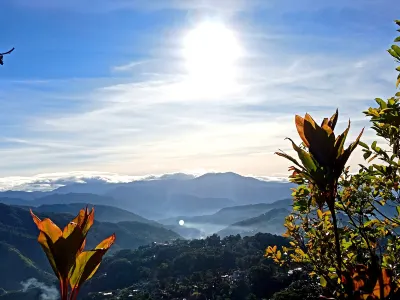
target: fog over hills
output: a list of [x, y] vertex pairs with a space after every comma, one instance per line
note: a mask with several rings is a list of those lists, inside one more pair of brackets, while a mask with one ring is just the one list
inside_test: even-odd
[[259, 232], [266, 233], [273, 233], [279, 235], [283, 234], [285, 232], [284, 221], [285, 217], [291, 212], [285, 208], [275, 208], [256, 217], [237, 222], [218, 232], [218, 234], [222, 237], [239, 234], [242, 236], [246, 236], [253, 235]]
[[[231, 225], [235, 225], [243, 221], [250, 220], [268, 212], [273, 211], [280, 213], [284, 211], [288, 213], [291, 208], [292, 200], [290, 199], [282, 199], [269, 204], [265, 203], [253, 204], [229, 207], [224, 208], [213, 214], [208, 215], [192, 216], [194, 217], [180, 215], [176, 217], [158, 220], [160, 223], [165, 225], [174, 230], [174, 228], [179, 227], [189, 228], [193, 230], [195, 229], [200, 231], [200, 235], [196, 237], [209, 235], [220, 231]], [[269, 226], [264, 226], [261, 232], [280, 233], [282, 230], [275, 230], [271, 226], [269, 231], [265, 228]], [[178, 232], [186, 237], [185, 232], [182, 230]], [[183, 226], [178, 226], [180, 220], [184, 222]], [[194, 236], [194, 231], [189, 233]], [[283, 219], [279, 222], [283, 224]], [[231, 234], [236, 234], [240, 232], [236, 232]]]

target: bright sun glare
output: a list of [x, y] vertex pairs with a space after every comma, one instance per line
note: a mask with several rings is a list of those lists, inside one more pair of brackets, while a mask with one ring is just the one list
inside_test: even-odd
[[200, 24], [189, 32], [184, 39], [183, 54], [189, 76], [191, 82], [202, 88], [210, 89], [217, 93], [226, 88], [232, 85], [235, 78], [236, 70], [236, 63], [241, 55], [241, 50], [237, 39], [233, 31], [229, 29], [222, 23], [210, 22], [205, 22]]

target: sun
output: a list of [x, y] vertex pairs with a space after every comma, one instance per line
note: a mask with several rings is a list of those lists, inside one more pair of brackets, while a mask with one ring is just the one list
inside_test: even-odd
[[237, 68], [236, 64], [241, 55], [241, 48], [234, 32], [221, 23], [215, 22], [203, 22], [188, 32], [184, 39], [183, 46], [183, 55], [185, 62], [186, 69], [191, 81], [201, 85], [205, 88], [227, 87], [235, 77]]

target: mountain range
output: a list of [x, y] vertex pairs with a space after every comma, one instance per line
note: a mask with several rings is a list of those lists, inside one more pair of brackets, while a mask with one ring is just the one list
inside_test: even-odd
[[[120, 222], [129, 221], [139, 222], [156, 226], [162, 226], [162, 225], [154, 221], [145, 218], [141, 216], [136, 214], [113, 206], [107, 205], [100, 205], [96, 204], [95, 207], [95, 212], [96, 220], [100, 222], [107, 222], [116, 223]], [[68, 213], [72, 215], [76, 215], [83, 207], [82, 203], [70, 203], [66, 202], [66, 204], [45, 204], [38, 207], [33, 208], [34, 213]], [[88, 207], [90, 210], [93, 205], [88, 205]]]
[[239, 234], [244, 235], [253, 235], [258, 232], [282, 233], [283, 215], [288, 213], [292, 200], [288, 199], [292, 185], [288, 183], [278, 182], [268, 182], [249, 177], [245, 177], [232, 173], [214, 173], [196, 177], [180, 174], [176, 176], [167, 176], [151, 180], [142, 180], [126, 183], [113, 183], [93, 181], [86, 183], [72, 183], [51, 191], [42, 192], [10, 191], [0, 192], [0, 264], [9, 271], [0, 273], [0, 289], [7, 291], [21, 289], [21, 282], [33, 278], [46, 284], [52, 284], [55, 278], [45, 256], [37, 242], [38, 231], [29, 213], [30, 208], [41, 218], [49, 217], [60, 227], [65, 226], [84, 206], [95, 207], [95, 222], [87, 238], [87, 248], [94, 247], [102, 239], [116, 232], [117, 239], [108, 256], [122, 249], [133, 249], [153, 243], [161, 243], [178, 239], [202, 238], [216, 233], [222, 236]]
[[98, 205], [109, 205], [124, 209], [150, 219], [162, 219], [179, 215], [191, 216], [211, 214], [216, 212], [223, 208], [233, 206], [260, 203], [271, 203], [277, 200], [289, 197], [291, 193], [290, 189], [295, 185], [286, 182], [258, 180], [252, 177], [246, 177], [233, 173], [209, 173], [198, 177], [181, 174], [162, 177], [152, 180], [141, 180], [125, 183], [113, 183], [102, 181], [89, 181], [85, 183], [72, 183], [51, 191], [41, 192], [8, 191], [0, 192], [0, 203], [13, 205], [36, 206], [47, 204], [86, 203]]

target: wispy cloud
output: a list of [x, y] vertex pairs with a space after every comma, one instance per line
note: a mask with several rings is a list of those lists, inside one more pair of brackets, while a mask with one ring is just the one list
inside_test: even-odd
[[[151, 54], [148, 60], [128, 59], [108, 68], [111, 72], [107, 78], [40, 82], [46, 88], [40, 89], [33, 84], [13, 84], [0, 94], [5, 104], [3, 128], [11, 128], [2, 132], [0, 139], [0, 176], [21, 175], [88, 170], [93, 173], [103, 172], [136, 175], [198, 169], [236, 172], [258, 176], [286, 176], [288, 163], [272, 154], [278, 149], [291, 150], [284, 137], [296, 135], [293, 121], [294, 115], [309, 112], [318, 119], [332, 114], [336, 108], [340, 109], [341, 130], [350, 117], [353, 121], [351, 139], [368, 123], [361, 112], [370, 105], [375, 97], [389, 97], [394, 91], [394, 74], [392, 61], [385, 55], [384, 46], [367, 48], [361, 53], [355, 44], [365, 42], [351, 37], [330, 37], [309, 27], [305, 37], [287, 31], [286, 23], [247, 25], [238, 17], [237, 32], [246, 54], [238, 64], [238, 75], [234, 84], [223, 87], [223, 78], [215, 80], [212, 87], [189, 81], [183, 66], [185, 61], [180, 55], [181, 35], [173, 34], [158, 37], [157, 47], [148, 49]], [[100, 8], [121, 7], [157, 9], [164, 7], [186, 10], [202, 9], [216, 1], [119, 1], [99, 1], [94, 7]], [[245, 1], [218, 1], [218, 8], [230, 12], [229, 5], [240, 11], [248, 8]], [[292, 11], [298, 12], [305, 8], [285, 7], [278, 1], [268, 1], [268, 10], [276, 9], [284, 16]], [[63, 2], [39, 0], [35, 9], [46, 7], [63, 8], [71, 6], [77, 1]], [[326, 10], [345, 6], [358, 7], [340, 1], [341, 5], [316, 3], [309, 11]], [[19, 5], [31, 5], [29, 1], [18, 0]], [[371, 139], [371, 133], [367, 130], [364, 139]], [[352, 164], [360, 163], [362, 158], [354, 158]], [[30, 99], [21, 103], [17, 99]], [[377, 3], [368, 1], [374, 8]]]
[[63, 186], [78, 183], [84, 184], [85, 183], [114, 183], [131, 182], [135, 180], [140, 180], [151, 179], [157, 175], [136, 176], [122, 175], [113, 173], [103, 172], [79, 171], [74, 171], [70, 172], [65, 172], [47, 173], [30, 176], [20, 176], [0, 177], [0, 190], [10, 190], [33, 191], [50, 191]]
[[118, 72], [131, 71], [137, 67], [137, 66], [145, 64], [148, 61], [135, 61], [127, 64], [116, 66], [113, 67], [112, 70]]
[[[119, 84], [96, 89], [93, 98], [88, 97], [86, 106], [70, 113], [59, 112], [41, 116], [28, 124], [29, 134], [22, 138], [15, 137], [3, 139], [10, 147], [0, 151], [4, 160], [0, 165], [5, 168], [12, 162], [18, 173], [26, 166], [39, 170], [73, 169], [83, 165], [87, 169], [96, 171], [112, 171], [138, 175], [155, 171], [160, 173], [202, 167], [206, 169], [229, 170], [260, 175], [275, 175], [285, 173], [285, 162], [275, 158], [272, 153], [279, 148], [288, 149], [288, 145], [283, 139], [287, 136], [294, 136], [293, 115], [310, 112], [318, 118], [329, 115], [339, 106], [343, 128], [348, 119], [363, 120], [362, 110], [368, 106], [375, 95], [389, 96], [392, 84], [390, 76], [385, 76], [390, 67], [390, 61], [366, 57], [358, 61], [344, 58], [329, 62], [312, 56], [293, 59], [285, 65], [279, 64], [280, 58], [272, 59], [262, 67], [256, 63], [244, 69], [244, 77], [239, 84], [225, 94], [217, 97], [205, 95], [186, 86], [179, 75], [172, 82], [170, 78]], [[352, 130], [353, 135], [366, 122], [362, 122]]]

